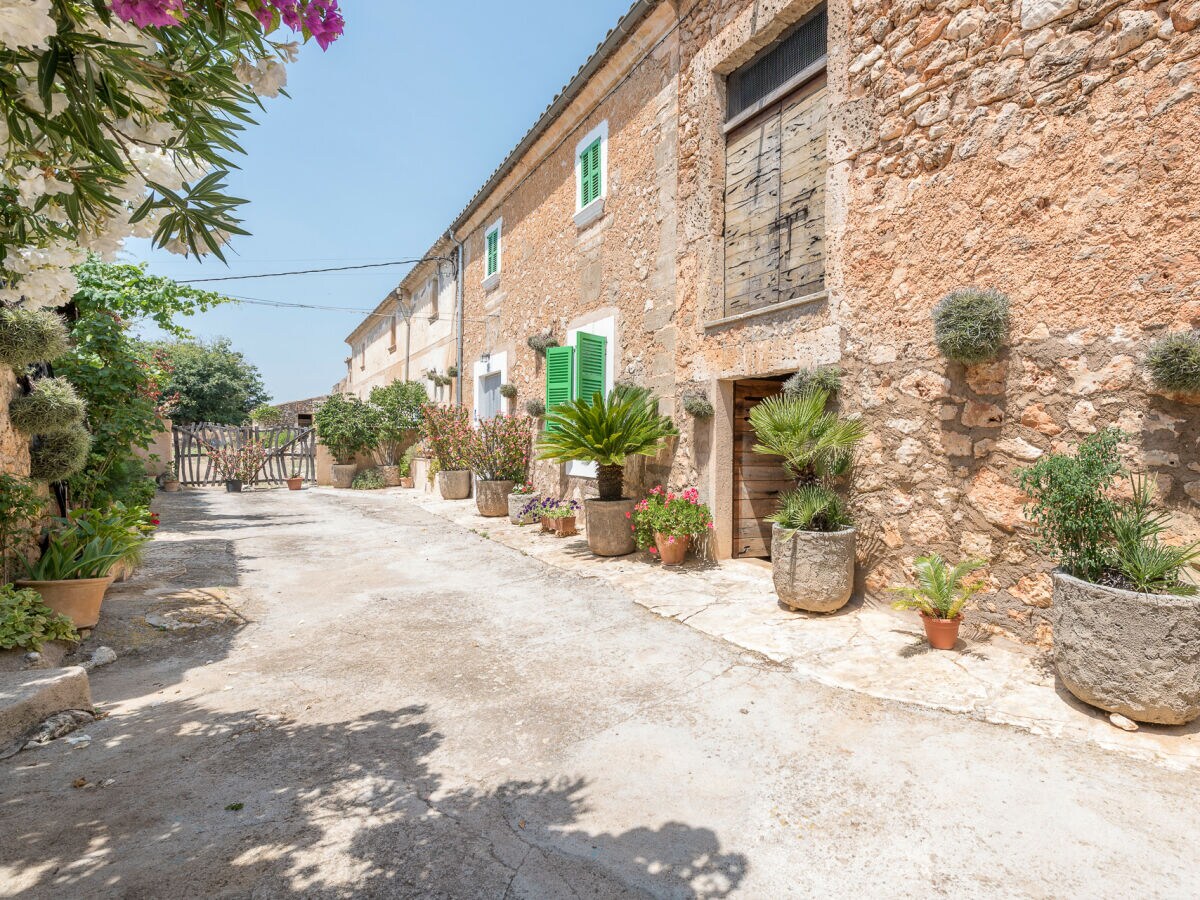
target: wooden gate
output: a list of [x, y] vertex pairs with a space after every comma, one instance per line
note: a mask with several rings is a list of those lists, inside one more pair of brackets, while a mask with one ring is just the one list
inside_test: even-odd
[[733, 466], [733, 527], [732, 554], [734, 558], [770, 558], [771, 538], [771, 523], [764, 520], [776, 511], [779, 494], [795, 486], [795, 481], [784, 469], [781, 457], [764, 455], [753, 452], [756, 436], [749, 419], [749, 411], [762, 400], [782, 392], [782, 381], [775, 379], [756, 379], [734, 382]]
[[209, 451], [215, 448], [238, 447], [255, 442], [263, 443], [269, 454], [252, 483], [282, 483], [296, 470], [305, 481], [316, 481], [316, 437], [314, 429], [291, 426], [272, 427], [215, 425], [206, 423], [190, 425], [176, 425], [173, 429], [174, 457], [179, 480], [186, 485], [216, 485], [224, 482], [212, 463]]

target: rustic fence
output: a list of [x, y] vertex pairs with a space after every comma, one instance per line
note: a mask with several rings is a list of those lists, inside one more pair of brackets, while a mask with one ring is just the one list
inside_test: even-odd
[[255, 442], [261, 443], [268, 451], [267, 457], [252, 483], [281, 483], [297, 471], [305, 481], [316, 481], [316, 437], [314, 429], [294, 426], [263, 427], [257, 426], [232, 426], [198, 423], [190, 425], [176, 425], [173, 429], [174, 456], [178, 478], [184, 485], [215, 485], [225, 483], [211, 461], [210, 450], [240, 447]]

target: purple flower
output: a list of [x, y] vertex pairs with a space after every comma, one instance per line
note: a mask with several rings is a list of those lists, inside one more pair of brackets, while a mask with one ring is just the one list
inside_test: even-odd
[[113, 11], [119, 18], [140, 28], [153, 27], [168, 27], [176, 25], [188, 15], [183, 6], [183, 0], [112, 0], [111, 6]]

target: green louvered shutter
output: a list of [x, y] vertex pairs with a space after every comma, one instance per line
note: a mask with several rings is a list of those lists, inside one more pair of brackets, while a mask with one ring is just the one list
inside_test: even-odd
[[561, 404], [570, 401], [572, 397], [574, 348], [558, 346], [546, 349], [546, 385], [545, 406], [548, 414]]
[[591, 191], [591, 157], [590, 148], [584, 150], [580, 157], [581, 171], [580, 175], [581, 185], [581, 208], [586, 206], [590, 203], [592, 198]]
[[603, 393], [605, 389], [606, 347], [606, 337], [580, 332], [576, 336], [576, 361], [575, 396], [589, 403], [593, 400], [594, 394], [598, 392]]
[[487, 234], [486, 239], [486, 274], [489, 276], [498, 271], [499, 239], [499, 229], [495, 229]]
[[599, 198], [601, 193], [601, 180], [602, 176], [601, 167], [601, 142], [598, 138], [589, 148], [587, 152], [591, 158], [590, 171], [591, 188], [590, 193], [590, 199], [595, 200]]

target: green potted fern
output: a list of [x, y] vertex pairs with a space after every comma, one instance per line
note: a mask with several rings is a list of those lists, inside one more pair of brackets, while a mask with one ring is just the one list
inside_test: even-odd
[[750, 420], [757, 437], [755, 452], [780, 457], [786, 469], [797, 481], [797, 487], [781, 496], [778, 511], [771, 517], [773, 582], [780, 600], [791, 609], [812, 612], [832, 612], [844, 606], [853, 592], [855, 564], [856, 532], [850, 512], [839, 490], [852, 467], [855, 451], [866, 432], [860, 420], [842, 418], [828, 409], [829, 393], [816, 389], [796, 394], [783, 394], [765, 399], [750, 411]]
[[631, 455], [654, 456], [664, 447], [668, 438], [676, 432], [671, 419], [659, 413], [657, 400], [648, 389], [620, 384], [606, 395], [596, 392], [590, 399], [578, 398], [555, 406], [546, 416], [546, 428], [539, 442], [540, 458], [560, 462], [594, 463], [597, 467], [598, 498], [585, 500], [585, 526], [589, 547], [597, 556], [618, 556], [634, 552], [637, 546], [629, 524], [635, 501], [623, 496], [625, 462]]
[[951, 567], [939, 554], [933, 553], [914, 560], [916, 585], [895, 585], [889, 589], [901, 597], [892, 604], [896, 609], [915, 610], [920, 614], [929, 644], [935, 649], [949, 650], [955, 647], [966, 603], [985, 586], [981, 581], [966, 583], [966, 577], [987, 564], [981, 560], [966, 560]]

